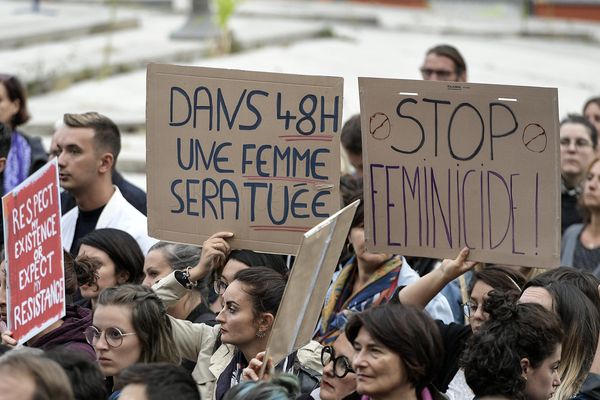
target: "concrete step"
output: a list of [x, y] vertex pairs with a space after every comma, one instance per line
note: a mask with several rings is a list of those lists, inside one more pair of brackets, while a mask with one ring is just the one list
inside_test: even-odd
[[64, 4], [57, 6], [43, 4], [40, 12], [34, 14], [31, 10], [31, 6], [22, 2], [4, 1], [0, 3], [0, 20], [2, 20], [2, 30], [0, 34], [0, 49], [8, 49], [44, 43], [51, 43], [62, 40], [69, 40], [88, 35], [134, 28], [138, 26], [138, 20], [133, 12], [124, 12], [114, 13], [113, 9], [109, 7], [90, 4], [83, 5], [79, 4]]
[[[9, 71], [28, 71], [27, 66], [45, 60], [46, 69], [38, 76], [44, 76], [47, 81], [64, 82], [54, 76], [65, 78], [86, 71], [90, 71], [91, 79], [53, 92], [31, 97], [29, 102], [33, 119], [23, 128], [28, 133], [39, 135], [51, 135], [55, 123], [66, 112], [84, 112], [94, 110], [110, 116], [120, 127], [124, 133], [145, 131], [145, 81], [139, 79], [139, 74], [144, 72], [147, 62], [188, 63], [195, 58], [195, 65], [200, 65], [214, 54], [214, 42], [176, 41], [169, 38], [169, 33], [182, 25], [184, 21], [182, 17], [146, 13], [140, 16], [141, 26], [137, 31], [116, 33], [111, 36], [111, 68], [121, 73], [110, 77], [94, 78], [94, 72], [102, 68], [102, 58], [100, 54], [107, 41], [88, 38], [72, 43], [63, 42], [56, 45], [41, 45], [33, 49], [24, 49], [7, 53], [0, 52], [0, 56], [11, 64]], [[330, 35], [326, 24], [319, 22], [295, 21], [277, 21], [269, 19], [237, 17], [231, 19], [230, 26], [240, 52], [266, 45], [288, 45], [295, 42]], [[29, 79], [41, 79], [32, 74]]]

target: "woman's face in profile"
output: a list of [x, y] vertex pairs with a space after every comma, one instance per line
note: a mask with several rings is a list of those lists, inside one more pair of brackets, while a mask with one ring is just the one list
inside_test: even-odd
[[[335, 353], [335, 359], [331, 359], [323, 367], [323, 373], [320, 391], [320, 396], [321, 400], [340, 400], [356, 391], [356, 374], [344, 367], [351, 367], [354, 354], [352, 345], [343, 332], [335, 341], [332, 346]], [[339, 378], [343, 373], [347, 373], [343, 378]]]
[[380, 253], [373, 253], [368, 251], [366, 247], [365, 234], [364, 227], [362, 226], [351, 228], [348, 239], [354, 250], [357, 259], [361, 261], [364, 264], [371, 267], [377, 267], [381, 265], [390, 258], [390, 254]]
[[353, 347], [355, 352], [353, 360], [353, 368], [356, 373], [356, 384], [357, 392], [361, 394], [376, 398], [393, 393], [404, 393], [412, 387], [408, 380], [404, 363], [400, 356], [382, 344], [374, 340], [367, 330], [362, 327], [359, 332], [353, 343]]
[[0, 122], [10, 127], [12, 126], [12, 120], [13, 116], [19, 112], [20, 106], [18, 99], [14, 101], [10, 100], [5, 84], [0, 82]]
[[525, 394], [528, 400], [547, 400], [552, 397], [556, 389], [561, 383], [559, 371], [561, 356], [561, 345], [558, 344], [553, 354], [542, 361], [536, 368], [532, 368], [527, 359], [522, 360], [522, 365], [525, 364], [523, 368], [523, 376], [526, 380]]
[[97, 279], [94, 285], [82, 285], [80, 289], [82, 297], [96, 299], [102, 290], [109, 287], [114, 287], [126, 283], [128, 277], [120, 276], [116, 272], [116, 267], [114, 263], [107, 253], [94, 247], [83, 244], [80, 247], [78, 255], [84, 255], [96, 259], [100, 262], [100, 266], [96, 271]]

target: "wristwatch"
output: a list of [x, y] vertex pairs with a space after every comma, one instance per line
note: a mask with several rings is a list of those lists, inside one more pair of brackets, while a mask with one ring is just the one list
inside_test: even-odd
[[196, 287], [198, 284], [197, 282], [192, 282], [190, 279], [190, 274], [189, 269], [190, 271], [191, 267], [188, 267], [184, 270], [177, 270], [174, 272], [174, 276], [177, 281], [183, 286], [188, 289], [192, 289]]

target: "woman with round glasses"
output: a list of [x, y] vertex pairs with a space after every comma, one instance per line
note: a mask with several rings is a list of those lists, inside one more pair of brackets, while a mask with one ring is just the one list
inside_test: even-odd
[[[321, 351], [321, 363], [323, 366], [323, 371], [320, 386], [311, 393], [302, 395], [296, 400], [312, 400], [316, 399], [327, 400], [360, 400], [361, 396], [356, 391], [356, 375], [352, 367], [352, 359], [354, 351], [351, 344], [346, 337], [345, 333], [341, 333], [332, 345], [324, 346]], [[251, 360], [248, 367], [244, 369], [243, 374], [244, 380], [258, 381], [264, 358], [264, 353], [259, 353], [258, 357]], [[269, 380], [271, 375], [267, 372], [261, 380]], [[270, 360], [267, 367], [271, 366]]]
[[104, 376], [108, 377], [109, 390], [112, 391], [112, 377], [116, 376], [122, 370], [136, 363], [168, 362], [178, 364], [180, 359], [173, 337], [172, 327], [162, 302], [151, 289], [140, 285], [125, 284], [120, 286], [104, 289], [98, 298], [97, 305], [93, 317], [93, 323], [85, 331], [86, 339], [95, 349], [99, 366]]
[[352, 367], [356, 374], [356, 391], [372, 400], [422, 399], [445, 399], [432, 385], [432, 381], [437, 371], [439, 361], [443, 354], [442, 342], [433, 320], [424, 312], [415, 307], [398, 304], [388, 304], [374, 307], [351, 317], [345, 329], [346, 334], [354, 349]]

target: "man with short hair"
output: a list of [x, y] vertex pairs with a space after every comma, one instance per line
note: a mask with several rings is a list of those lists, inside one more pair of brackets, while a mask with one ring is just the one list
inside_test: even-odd
[[467, 82], [467, 67], [464, 59], [459, 51], [454, 46], [443, 44], [434, 47], [428, 50], [423, 64], [420, 70], [424, 80], [438, 81]]
[[112, 184], [112, 175], [120, 149], [120, 132], [112, 120], [94, 111], [82, 114], [65, 114], [63, 119], [64, 125], [59, 127], [55, 135], [56, 142], [60, 184], [63, 189], [70, 192], [75, 199], [77, 206], [65, 214], [62, 219], [63, 246], [76, 256], [79, 249], [79, 240], [88, 233], [96, 229], [105, 228], [116, 228], [127, 232], [134, 237], [144, 253], [157, 241], [147, 236], [146, 217], [125, 200], [118, 188]]
[[[118, 187], [124, 198], [139, 211], [143, 214], [147, 216], [147, 200], [145, 192], [127, 180], [113, 167], [112, 180], [113, 184]], [[75, 200], [70, 192], [63, 190], [60, 195], [61, 205], [61, 211], [63, 215], [76, 206]], [[51, 140], [49, 158], [50, 160], [57, 156], [59, 152], [56, 143], [56, 136], [63, 123], [62, 118], [55, 126], [55, 131]]]
[[346, 153], [348, 160], [355, 170], [355, 176], [362, 177], [363, 173], [362, 150], [361, 125], [360, 118], [360, 114], [358, 114], [353, 116], [343, 125], [341, 133], [341, 143]]
[[577, 208], [578, 200], [582, 190], [581, 185], [586, 175], [588, 167], [594, 158], [598, 139], [596, 129], [585, 117], [575, 114], [570, 114], [560, 122], [560, 126], [559, 130], [560, 140], [561, 184], [561, 233], [572, 224], [582, 222], [582, 218]]

